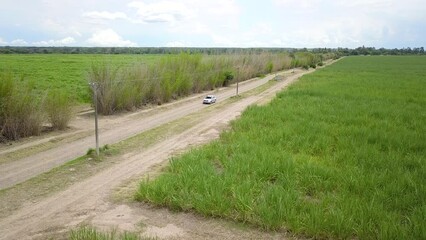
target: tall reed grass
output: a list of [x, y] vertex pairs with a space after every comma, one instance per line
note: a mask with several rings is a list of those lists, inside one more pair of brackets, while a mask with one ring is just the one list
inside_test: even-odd
[[66, 129], [70, 121], [73, 116], [73, 102], [71, 98], [67, 92], [63, 90], [56, 89], [49, 91], [49, 92], [46, 98], [43, 106], [46, 113], [49, 121], [53, 129], [61, 130]]
[[114, 230], [107, 232], [103, 232], [96, 229], [92, 227], [86, 226], [82, 226], [78, 228], [70, 231], [68, 239], [71, 240], [152, 240], [156, 238], [145, 237], [141, 237], [139, 234], [135, 233], [127, 232], [120, 233], [115, 230]]
[[269, 106], [251, 107], [243, 113], [241, 118], [232, 124], [232, 130], [222, 134], [220, 139], [202, 148], [193, 150], [181, 157], [172, 159], [166, 172], [152, 181], [146, 180], [141, 182], [136, 199], [183, 211], [195, 211], [208, 216], [222, 217], [252, 224], [268, 230], [284, 230], [312, 238], [327, 239], [426, 239], [426, 133], [426, 96], [424, 92], [426, 68], [426, 57], [389, 57], [348, 57], [328, 67], [306, 76], [281, 94]]
[[282, 53], [278, 54], [265, 53], [257, 54], [227, 55], [217, 55], [209, 56], [197, 54], [182, 53], [161, 58], [159, 62], [149, 65], [137, 63], [130, 67], [117, 68], [104, 63], [93, 66], [89, 74], [89, 82], [97, 83], [99, 87], [97, 95], [100, 113], [107, 115], [118, 111], [134, 109], [148, 103], [161, 104], [168, 101], [191, 94], [226, 86], [237, 81], [242, 81], [269, 73], [293, 67], [299, 67], [305, 64], [313, 64], [316, 60], [316, 55], [310, 53], [298, 54], [292, 58], [289, 54]]
[[7, 140], [17, 140], [23, 137], [38, 135], [42, 132], [44, 122], [50, 122], [54, 128], [62, 129], [66, 127], [72, 115], [72, 103], [68, 95], [62, 91], [56, 90], [50, 92], [46, 98], [35, 92], [33, 87], [33, 83], [22, 78], [18, 79], [10, 72], [4, 71], [0, 73], [0, 139]]
[[7, 139], [17, 140], [22, 137], [40, 134], [42, 128], [43, 114], [41, 110], [41, 100], [35, 98], [33, 92], [30, 81], [22, 84], [16, 84], [17, 81], [24, 81], [22, 80], [16, 80], [12, 74], [7, 72], [0, 72], [0, 134]]

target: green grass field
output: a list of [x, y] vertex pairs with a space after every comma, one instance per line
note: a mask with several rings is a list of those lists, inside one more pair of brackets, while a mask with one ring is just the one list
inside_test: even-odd
[[151, 181], [143, 180], [137, 193], [137, 199], [178, 210], [197, 212], [204, 215], [232, 219], [269, 230], [290, 231], [298, 235], [319, 238], [382, 239], [426, 239], [426, 67], [426, 57], [404, 56], [377, 56], [373, 57], [349, 57], [305, 77], [280, 94], [268, 106], [252, 107], [245, 111], [240, 119], [232, 123], [232, 129], [222, 134], [220, 139], [202, 148], [193, 150], [176, 159], [172, 159], [168, 168], [162, 175]]
[[91, 101], [88, 86], [88, 72], [93, 64], [102, 63], [106, 63], [115, 66], [124, 66], [132, 64], [136, 62], [142, 62], [149, 63], [163, 55], [114, 55], [66, 54], [0, 54], [0, 71], [9, 71], [19, 78], [24, 77], [25, 80], [32, 81], [36, 90], [41, 91], [52, 89], [64, 89], [80, 103], [86, 103]]

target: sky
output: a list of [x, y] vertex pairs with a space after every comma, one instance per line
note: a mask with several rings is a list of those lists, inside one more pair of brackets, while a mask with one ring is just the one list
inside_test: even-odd
[[325, 48], [355, 48], [360, 46], [386, 48], [426, 47], [426, 0], [258, 0], [110, 0], [0, 0], [0, 46], [47, 46], [118, 47], [234, 47]]

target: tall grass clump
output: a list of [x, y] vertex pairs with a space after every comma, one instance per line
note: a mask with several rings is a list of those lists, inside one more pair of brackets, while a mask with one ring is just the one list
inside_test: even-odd
[[331, 59], [335, 55], [331, 54], [316, 54], [308, 52], [297, 52], [291, 54], [292, 59], [291, 63], [291, 67], [294, 68], [301, 67], [305, 69], [309, 69], [309, 67], [316, 68], [317, 64], [318, 64], [325, 60]]
[[164, 58], [160, 60], [160, 63], [153, 67], [158, 73], [157, 77], [160, 82], [159, 87], [160, 87], [161, 95], [158, 100], [162, 102], [167, 102], [178, 97], [185, 96], [192, 93], [193, 84], [197, 76], [198, 68], [201, 62], [201, 55], [197, 54], [193, 55], [186, 53], [182, 53], [177, 56], [169, 56]]
[[66, 129], [70, 121], [73, 116], [73, 102], [71, 98], [67, 92], [59, 89], [55, 89], [50, 91], [47, 95], [44, 105], [45, 110], [49, 121], [53, 129], [57, 129], [61, 130]]
[[311, 238], [368, 239], [426, 239], [426, 133], [426, 96], [424, 92], [426, 69], [426, 57], [415, 57], [376, 56], [372, 57], [349, 57], [304, 77], [266, 106], [249, 108], [232, 125], [232, 129], [222, 134], [219, 140], [171, 160], [170, 165], [164, 174], [151, 181], [143, 180], [135, 197], [140, 200], [183, 211], [195, 211], [203, 215], [221, 217], [255, 225], [267, 230], [285, 230]]
[[41, 105], [41, 99], [37, 98], [34, 93], [31, 82], [24, 81], [23, 79], [18, 80], [14, 78], [13, 74], [6, 72], [0, 72], [0, 135], [7, 139], [16, 140], [22, 137], [25, 137], [33, 135], [39, 135], [42, 129], [43, 115]]
[[117, 107], [118, 103], [117, 96], [118, 98], [118, 94], [122, 88], [123, 83], [118, 81], [121, 79], [117, 78], [118, 71], [118, 67], [115, 68], [105, 63], [98, 64], [93, 64], [90, 72], [89, 73], [89, 80], [90, 84], [94, 84], [93, 87], [93, 91], [96, 91], [96, 100], [98, 111], [106, 115], [113, 113]]
[[128, 232], [119, 233], [115, 230], [114, 230], [107, 232], [103, 232], [89, 226], [82, 226], [74, 230], [71, 230], [68, 237], [69, 240], [147, 240], [153, 239], [155, 238], [146, 237], [142, 237], [138, 235], [140, 234]]
[[[136, 63], [129, 67], [116, 67], [103, 63], [94, 65], [89, 73], [89, 82], [97, 83], [98, 87], [97, 93], [99, 113], [108, 115], [118, 111], [135, 109], [149, 103], [160, 104], [191, 94], [226, 86], [237, 81], [242, 81], [292, 67], [300, 67], [292, 62], [292, 58], [289, 54], [255, 53], [236, 55], [216, 55], [210, 56], [183, 52], [179, 54], [164, 56], [156, 62], [148, 65], [143, 63]], [[297, 54], [297, 61], [301, 64], [311, 64], [316, 61], [316, 54]]]
[[[89, 73], [89, 83], [95, 83], [95, 89], [97, 92], [98, 111], [105, 115], [109, 115], [119, 111], [128, 110], [126, 111], [131, 111], [145, 103], [144, 97], [149, 97], [149, 94], [146, 89], [150, 87], [145, 78], [146, 73], [146, 69], [117, 67], [111, 65], [106, 63], [93, 64], [91, 71]], [[91, 89], [93, 95], [93, 88], [92, 90]]]

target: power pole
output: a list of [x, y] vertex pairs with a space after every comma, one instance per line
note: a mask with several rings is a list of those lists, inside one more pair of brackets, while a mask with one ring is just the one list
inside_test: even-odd
[[92, 82], [88, 85], [90, 85], [93, 91], [94, 95], [93, 96], [95, 97], [93, 97], [95, 112], [95, 126], [96, 144], [96, 153], [98, 157], [99, 155], [99, 142], [98, 125], [98, 121], [97, 100], [97, 94], [98, 86], [96, 82]]
[[237, 79], [237, 83], [236, 92], [236, 96], [238, 96], [239, 80], [240, 79]]

